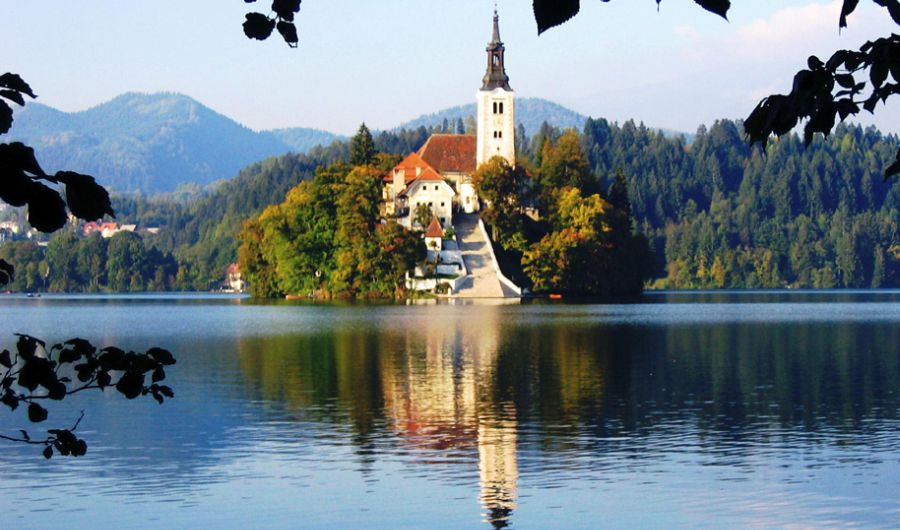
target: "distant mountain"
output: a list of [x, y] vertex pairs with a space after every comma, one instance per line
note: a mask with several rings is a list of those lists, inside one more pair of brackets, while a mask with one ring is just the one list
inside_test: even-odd
[[[541, 124], [546, 121], [550, 125], [563, 129], [573, 127], [580, 130], [586, 121], [587, 117], [551, 101], [539, 98], [517, 98], [515, 104], [516, 122], [523, 125], [527, 135], [531, 136], [540, 129]], [[459, 118], [465, 123], [467, 117], [475, 118], [476, 110], [476, 104], [472, 103], [442, 110], [432, 114], [424, 115], [400, 125], [395, 129], [411, 129], [423, 126], [427, 128], [431, 126], [440, 127], [446, 118], [452, 132], [454, 125]]]
[[38, 104], [30, 104], [16, 114], [11, 136], [34, 147], [45, 170], [52, 171], [67, 169], [95, 175], [106, 186], [117, 192], [141, 191], [148, 193], [172, 191], [181, 183], [207, 184], [232, 177], [249, 164], [274, 155], [307, 150], [321, 138], [333, 136], [319, 131], [298, 129], [276, 132], [255, 132], [183, 95], [171, 93], [143, 94], [129, 93], [82, 112], [66, 113]]
[[322, 130], [298, 127], [294, 128], [275, 129], [268, 131], [270, 133], [288, 146], [297, 153], [305, 153], [317, 145], [326, 146], [337, 140], [346, 140], [347, 137]]

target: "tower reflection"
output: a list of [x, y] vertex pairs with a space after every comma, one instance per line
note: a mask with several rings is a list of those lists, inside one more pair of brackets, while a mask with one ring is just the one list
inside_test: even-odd
[[479, 305], [466, 307], [464, 320], [426, 319], [419, 326], [408, 328], [404, 334], [404, 346], [382, 356], [385, 364], [381, 370], [386, 413], [392, 426], [409, 444], [430, 450], [465, 451], [477, 448], [480, 492], [479, 498], [483, 509], [483, 517], [496, 528], [505, 528], [516, 505], [518, 475], [516, 407], [512, 401], [498, 401], [496, 372], [502, 333], [497, 307]]

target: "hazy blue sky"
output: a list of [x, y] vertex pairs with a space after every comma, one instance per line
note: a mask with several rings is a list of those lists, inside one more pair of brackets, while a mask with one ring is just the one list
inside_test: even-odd
[[[388, 128], [422, 114], [473, 101], [484, 71], [484, 47], [490, 36], [492, 0], [305, 0], [298, 21], [300, 48], [291, 50], [275, 37], [263, 43], [244, 38], [241, 28], [244, 13], [252, 7], [239, 0], [156, 0], [149, 2], [102, 0], [6, 1], [1, 22], [3, 69], [19, 73], [34, 87], [42, 103], [69, 111], [85, 109], [128, 91], [172, 91], [185, 93], [254, 129], [306, 126], [350, 134], [362, 120], [376, 128]], [[764, 94], [789, 91], [792, 76], [812, 53], [825, 58], [838, 47], [857, 47], [867, 39], [897, 31], [880, 7], [862, 1], [847, 30], [838, 35], [838, 1], [786, 0], [736, 0], [728, 23], [685, 0], [664, 0], [658, 13], [654, 0], [585, 1], [581, 16], [537, 38], [529, 0], [500, 0], [501, 33], [507, 47], [507, 69], [518, 96], [548, 98], [585, 114], [620, 121], [633, 118], [649, 125], [690, 131], [717, 118], [743, 118]], [[879, 110], [875, 123], [887, 131], [900, 132], [900, 103]]]

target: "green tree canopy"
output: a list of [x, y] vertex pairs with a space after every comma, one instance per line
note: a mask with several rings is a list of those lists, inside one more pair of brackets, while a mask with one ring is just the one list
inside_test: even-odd
[[373, 138], [365, 123], [362, 123], [353, 138], [351, 138], [349, 147], [350, 151], [350, 165], [357, 166], [372, 164], [375, 160], [376, 150]]

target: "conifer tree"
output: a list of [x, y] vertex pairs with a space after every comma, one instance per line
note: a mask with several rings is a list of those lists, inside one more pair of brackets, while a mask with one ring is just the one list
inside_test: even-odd
[[376, 148], [371, 133], [365, 124], [366, 123], [362, 123], [359, 128], [356, 134], [350, 141], [350, 162], [353, 166], [373, 164], [376, 154]]

